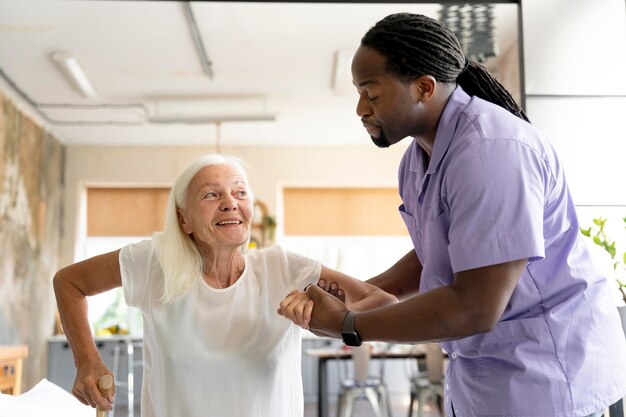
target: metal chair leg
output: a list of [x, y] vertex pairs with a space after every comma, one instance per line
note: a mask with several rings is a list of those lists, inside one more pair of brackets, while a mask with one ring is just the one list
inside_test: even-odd
[[336, 415], [336, 417], [341, 417], [343, 414], [343, 405], [342, 405], [344, 400], [343, 397], [344, 397], [343, 393], [340, 393], [337, 400]]
[[377, 387], [377, 391], [379, 398], [381, 409], [385, 417], [393, 417], [393, 412], [392, 412], [390, 396], [386, 386], [382, 384]]
[[424, 389], [420, 391], [417, 399], [418, 401], [417, 417], [424, 417], [424, 407], [426, 400], [428, 396], [428, 390]]
[[372, 388], [369, 387], [364, 389], [364, 393], [367, 399], [370, 403], [371, 404], [373, 409], [376, 416], [377, 417], [381, 417], [381, 406], [378, 398], [378, 393]]
[[413, 408], [415, 400], [415, 394], [413, 390], [411, 390], [410, 397], [410, 401], [408, 413], [408, 417], [412, 417], [413, 413]]

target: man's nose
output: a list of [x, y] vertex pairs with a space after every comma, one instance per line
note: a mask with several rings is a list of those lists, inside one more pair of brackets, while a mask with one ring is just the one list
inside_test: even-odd
[[356, 109], [356, 113], [359, 117], [363, 118], [362, 117], [371, 115], [371, 107], [364, 98], [363, 96], [359, 96], [359, 99], [357, 103]]

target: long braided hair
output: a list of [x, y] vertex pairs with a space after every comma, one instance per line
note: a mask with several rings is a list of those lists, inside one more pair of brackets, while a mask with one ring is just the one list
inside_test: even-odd
[[406, 82], [412, 81], [423, 75], [432, 75], [438, 82], [449, 83], [456, 82], [469, 94], [497, 104], [523, 120], [529, 121], [526, 115], [506, 89], [480, 64], [467, 60], [457, 38], [443, 23], [423, 15], [407, 13], [398, 13], [387, 16], [370, 29], [361, 40], [361, 45], [372, 48], [385, 57], [388, 71]]

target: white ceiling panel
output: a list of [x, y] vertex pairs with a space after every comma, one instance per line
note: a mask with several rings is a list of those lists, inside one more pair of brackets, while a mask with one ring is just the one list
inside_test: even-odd
[[[337, 52], [349, 57], [368, 28], [390, 13], [408, 11], [436, 17], [440, 7], [436, 4], [411, 4], [190, 2], [207, 55], [212, 62], [213, 78], [209, 78], [203, 70], [182, 3], [161, 1], [0, 0], [0, 69], [49, 119], [54, 129], [66, 144], [129, 144], [133, 145], [202, 144], [213, 145], [219, 139], [223, 145], [257, 145], [366, 144], [370, 141], [354, 112], [356, 94], [350, 84], [349, 63], [343, 66], [343, 86], [333, 90], [334, 64]], [[80, 63], [98, 94], [95, 98], [86, 98], [69, 82], [49, 57], [55, 51], [69, 52]], [[501, 50], [516, 42], [516, 5], [496, 5], [498, 34]], [[156, 124], [155, 109], [162, 109], [158, 116], [179, 115], [179, 123]], [[260, 114], [275, 115], [275, 121], [231, 121]], [[212, 120], [225, 113], [232, 116], [217, 129]], [[191, 114], [206, 114], [206, 123], [196, 124]], [[262, 109], [249, 109], [251, 100], [263, 101]], [[215, 103], [224, 105], [223, 111], [216, 110]]]

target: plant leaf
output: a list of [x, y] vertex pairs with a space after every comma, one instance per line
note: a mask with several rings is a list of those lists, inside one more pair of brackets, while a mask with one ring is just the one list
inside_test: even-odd
[[589, 229], [583, 229], [581, 226], [580, 231], [584, 236], [590, 237], [591, 227], [587, 228]]
[[605, 248], [609, 254], [610, 254], [612, 259], [614, 259], [616, 254], [616, 251], [614, 247], [605, 247]]

